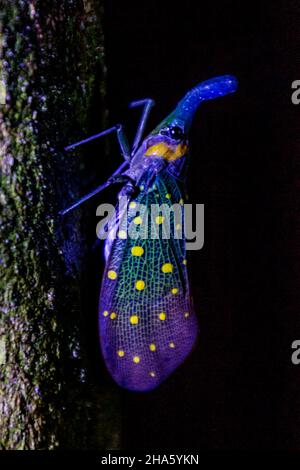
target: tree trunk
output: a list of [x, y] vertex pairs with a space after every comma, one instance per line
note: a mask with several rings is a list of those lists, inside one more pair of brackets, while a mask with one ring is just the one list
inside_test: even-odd
[[66, 156], [61, 150], [65, 144], [71, 142], [88, 133], [93, 99], [100, 97], [99, 107], [104, 117], [103, 104], [105, 69], [104, 65], [101, 0], [7, 0], [1, 10], [0, 85], [0, 167], [1, 171], [0, 218], [1, 229], [0, 280], [1, 309], [0, 324], [0, 445], [4, 449], [105, 448], [116, 448], [119, 444], [118, 392], [109, 384], [101, 385], [101, 377], [97, 380], [90, 378], [81, 328], [81, 317], [86, 313], [81, 305], [81, 274], [86, 252], [86, 244], [80, 227], [81, 211], [75, 211], [68, 216], [67, 224], [57, 216], [58, 210], [77, 198], [80, 191], [80, 151]]

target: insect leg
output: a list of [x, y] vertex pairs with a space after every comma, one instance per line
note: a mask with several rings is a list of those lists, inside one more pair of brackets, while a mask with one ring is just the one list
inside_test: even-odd
[[128, 163], [125, 160], [120, 166], [106, 182], [99, 186], [89, 193], [77, 201], [67, 208], [59, 212], [59, 215], [64, 215], [92, 197], [100, 192], [107, 187], [116, 182], [115, 177], [120, 174], [121, 174], [123, 170], [124, 170]]
[[129, 108], [134, 108], [140, 106], [144, 106], [143, 112], [140, 121], [135, 137], [132, 148], [131, 156], [133, 156], [139, 145], [146, 125], [147, 120], [149, 116], [151, 108], [154, 106], [155, 102], [151, 99], [141, 99], [143, 100], [134, 101], [129, 104]]
[[130, 158], [130, 151], [128, 142], [122, 125], [118, 124], [97, 134], [93, 135], [75, 143], [71, 144], [64, 148], [65, 152], [73, 149], [81, 145], [89, 142], [96, 139], [107, 135], [116, 131], [118, 140], [120, 147], [121, 153], [125, 160], [129, 160]]

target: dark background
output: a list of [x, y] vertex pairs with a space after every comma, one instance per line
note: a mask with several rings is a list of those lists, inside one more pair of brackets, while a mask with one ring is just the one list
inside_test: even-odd
[[[191, 162], [188, 187], [191, 202], [205, 204], [205, 246], [200, 252], [192, 252], [190, 265], [192, 273], [192, 286], [200, 327], [199, 341], [195, 350], [181, 367], [157, 390], [144, 394], [122, 391], [123, 431], [123, 449], [171, 449], [186, 448], [209, 449], [273, 449], [300, 448], [300, 368], [291, 364], [291, 342], [300, 337], [297, 267], [297, 207], [299, 128], [300, 108], [291, 103], [291, 82], [300, 78], [300, 7], [298, 1], [266, 2], [179, 2], [120, 2], [109, 0], [105, 6], [105, 36], [108, 73], [107, 104], [109, 112], [109, 125], [123, 121], [132, 139], [138, 120], [138, 113], [127, 108], [128, 101], [151, 96], [157, 103], [150, 120], [149, 130], [167, 115], [186, 91], [202, 80], [227, 73], [235, 74], [241, 84], [237, 93], [203, 105], [196, 116], [191, 133]], [[111, 141], [111, 159], [94, 158], [89, 168], [99, 184], [122, 162]], [[94, 263], [95, 300], [98, 293], [101, 271]], [[111, 380], [102, 363], [100, 372], [107, 382]], [[100, 126], [95, 108], [93, 123], [96, 132]], [[92, 206], [91, 226], [94, 234], [94, 202]]]

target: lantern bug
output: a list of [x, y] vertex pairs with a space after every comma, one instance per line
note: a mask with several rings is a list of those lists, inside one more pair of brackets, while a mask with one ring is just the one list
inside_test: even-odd
[[[120, 218], [110, 230], [115, 236], [109, 236], [105, 243], [105, 253], [106, 263], [102, 281], [99, 306], [99, 327], [101, 348], [108, 370], [119, 385], [132, 391], [147, 391], [155, 388], [179, 366], [190, 352], [196, 339], [198, 328], [191, 297], [186, 260], [185, 239], [173, 236], [177, 229], [183, 229], [184, 221], [183, 213], [186, 169], [189, 157], [188, 146], [188, 133], [195, 113], [202, 101], [217, 98], [236, 91], [237, 81], [234, 76], [225, 75], [202, 82], [186, 94], [169, 116], [165, 119], [142, 141], [142, 137], [150, 111], [154, 103], [150, 98], [130, 103], [131, 108], [142, 106], [143, 111], [133, 144], [130, 148], [122, 126], [118, 125], [68, 146], [64, 150], [69, 150], [102, 136], [115, 132], [117, 136], [124, 161], [107, 181], [60, 213], [65, 214], [113, 183], [123, 184], [117, 197], [125, 196], [129, 199], [128, 212], [128, 223], [135, 225], [138, 237], [133, 239], [127, 236], [126, 227], [121, 226]], [[175, 219], [171, 217], [172, 228], [169, 239], [151, 237], [148, 232], [142, 236], [144, 218], [136, 213], [136, 207], [149, 207], [154, 204], [170, 204], [179, 203], [182, 207], [181, 223], [175, 225]], [[159, 233], [164, 217], [158, 214], [155, 221]]]

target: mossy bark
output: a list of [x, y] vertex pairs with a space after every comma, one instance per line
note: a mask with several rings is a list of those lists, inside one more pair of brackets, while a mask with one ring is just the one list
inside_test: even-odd
[[80, 296], [80, 274], [86, 249], [80, 226], [80, 212], [76, 211], [68, 217], [68, 242], [62, 230], [62, 222], [57, 215], [57, 211], [79, 195], [80, 153], [75, 158], [60, 151], [64, 144], [89, 131], [90, 110], [95, 95], [103, 97], [105, 72], [102, 27], [102, 9], [101, 0], [7, 0], [1, 10], [0, 78], [1, 82], [0, 99], [0, 160], [1, 182], [0, 207], [1, 241], [0, 268], [0, 444], [2, 449], [117, 448], [119, 438], [118, 401], [107, 385], [102, 387], [89, 378], [80, 330], [81, 307]]

